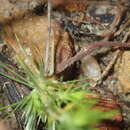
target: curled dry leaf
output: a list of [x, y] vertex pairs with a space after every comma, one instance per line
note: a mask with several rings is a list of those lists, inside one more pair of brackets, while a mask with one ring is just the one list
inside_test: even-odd
[[77, 0], [52, 0], [53, 5], [57, 8], [59, 9], [71, 11], [78, 11], [85, 10], [87, 8], [88, 4], [88, 0], [81, 0], [83, 1]]
[[[22, 52], [19, 44], [21, 44], [22, 48], [24, 48], [27, 55], [36, 63], [38, 63], [40, 59], [39, 59], [41, 55], [43, 57], [45, 49], [45, 46], [48, 39], [48, 24], [47, 17], [45, 16], [29, 15], [27, 15], [21, 19], [15, 20], [11, 22], [8, 24], [3, 25], [4, 34], [4, 39], [7, 44], [11, 46], [16, 53], [17, 54], [23, 59], [24, 59], [26, 63], [31, 67], [29, 68], [33, 67], [31, 65], [24, 54]], [[56, 21], [57, 20], [52, 19], [51, 24], [52, 24], [51, 41], [55, 49], [55, 52], [56, 56], [55, 60], [57, 65], [66, 59], [71, 58], [74, 54], [74, 48], [72, 42], [73, 42], [70, 38], [69, 34], [63, 30], [62, 26]]]
[[[63, 32], [61, 33], [61, 37], [60, 41], [57, 46], [56, 55], [56, 67], [55, 65], [56, 70], [56, 72], [58, 68], [57, 68], [59, 64], [74, 56], [75, 54], [75, 49], [73, 43], [73, 41], [69, 35], [68, 32]], [[57, 75], [58, 77], [62, 75], [64, 75], [64, 80], [73, 79], [76, 71], [73, 69], [76, 67], [75, 64], [72, 64], [71, 66], [67, 68], [67, 70], [62, 72]]]

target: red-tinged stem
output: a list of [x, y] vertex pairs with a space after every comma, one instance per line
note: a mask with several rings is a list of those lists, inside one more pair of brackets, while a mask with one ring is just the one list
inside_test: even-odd
[[93, 44], [88, 46], [85, 48], [81, 49], [81, 51], [79, 52], [73, 57], [67, 60], [62, 62], [62, 63], [57, 66], [56, 74], [57, 72], [57, 74], [63, 72], [66, 68], [70, 66], [75, 62], [81, 59], [86, 56], [89, 56], [95, 49], [105, 46], [113, 46], [117, 47], [115, 46], [120, 47], [130, 47], [130, 43], [113, 42], [103, 41], [101, 42], [97, 42]]

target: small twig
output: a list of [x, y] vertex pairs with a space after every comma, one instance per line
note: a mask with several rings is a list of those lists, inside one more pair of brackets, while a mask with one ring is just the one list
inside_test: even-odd
[[130, 28], [128, 32], [127, 31], [122, 41], [123, 42], [127, 41], [130, 35]]
[[103, 80], [108, 74], [111, 69], [115, 63], [118, 56], [120, 52], [119, 48], [115, 53], [114, 56], [105, 69], [101, 75], [100, 79], [99, 79], [93, 84], [91, 88], [93, 88], [97, 86], [97, 84], [101, 84]]
[[101, 76], [101, 79], [105, 78], [113, 66], [116, 61], [117, 58], [120, 52], [120, 50], [117, 50], [114, 55], [114, 56], [107, 66], [105, 70], [103, 72]]
[[103, 41], [102, 42], [98, 42], [86, 47], [86, 48], [81, 49], [81, 50], [78, 54], [71, 58], [67, 60], [62, 62], [62, 63], [58, 65], [56, 72], [57, 74], [62, 72], [67, 68], [70, 66], [75, 62], [86, 56], [90, 55], [94, 50], [100, 47], [106, 46], [110, 46], [125, 47], [130, 47], [130, 44], [128, 43], [115, 42], [111, 42]]
[[[124, 29], [128, 27], [130, 23], [130, 19], [128, 19], [128, 20], [123, 26], [122, 24], [120, 28], [114, 35], [114, 37], [120, 35], [122, 31], [123, 33], [123, 30], [126, 30]], [[129, 18], [130, 16], [130, 15], [128, 16]]]
[[[118, 56], [121, 51], [121, 50], [118, 49], [115, 53], [113, 58], [109, 63], [105, 70], [103, 72], [100, 79], [99, 79], [92, 85], [92, 89], [93, 88], [97, 86], [97, 84], [101, 84], [101, 83], [103, 80], [107, 75], [113, 66], [116, 61], [116, 60]], [[125, 43], [127, 41], [129, 34], [130, 36], [130, 30], [129, 33], [128, 31], [122, 41], [122, 43]]]

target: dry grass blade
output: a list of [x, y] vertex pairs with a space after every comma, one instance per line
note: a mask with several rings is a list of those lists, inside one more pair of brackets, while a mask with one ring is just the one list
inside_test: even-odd
[[45, 56], [45, 76], [51, 76], [54, 72], [54, 44], [52, 43], [51, 36], [51, 0], [48, 0], [48, 40], [46, 45]]

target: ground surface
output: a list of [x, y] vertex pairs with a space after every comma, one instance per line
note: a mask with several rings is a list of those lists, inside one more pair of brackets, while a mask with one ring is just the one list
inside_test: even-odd
[[[85, 10], [78, 10], [75, 5], [74, 11], [73, 11], [66, 7], [67, 11], [63, 11], [59, 12], [57, 8], [53, 11], [52, 16], [63, 26], [64, 30], [68, 32], [74, 42], [75, 52], [76, 54], [82, 49], [93, 44], [95, 42], [109, 41], [126, 43], [130, 42], [129, 36], [130, 32], [130, 12], [129, 1], [124, 4], [120, 3], [117, 1], [112, 4], [111, 5], [108, 1], [104, 4], [103, 2], [98, 2], [98, 4], [92, 3], [85, 8]], [[103, 47], [96, 49], [94, 49], [94, 53], [88, 57], [85, 57], [80, 60], [80, 65], [77, 69], [76, 75], [76, 79], [84, 77], [88, 77], [90, 84], [90, 89], [102, 95], [106, 95], [111, 93], [119, 103], [118, 104], [120, 107], [120, 111], [122, 115], [124, 122], [121, 128], [125, 130], [130, 130], [130, 70], [130, 48], [109, 47], [105, 47], [105, 43]], [[7, 96], [4, 90], [2, 84], [0, 87], [0, 106], [4, 106], [9, 104]], [[6, 119], [6, 123], [8, 124], [9, 130], [11, 129], [14, 130], [19, 129], [17, 125], [14, 115]], [[10, 58], [10, 52], [12, 54], [12, 50], [4, 44], [2, 38], [1, 40], [0, 47], [1, 53], [5, 55]], [[41, 6], [37, 11], [35, 9], [34, 13], [41, 15], [41, 11], [45, 8], [45, 15], [47, 14], [45, 6]], [[0, 115], [1, 119], [5, 117], [7, 112], [11, 112], [11, 109], [7, 109], [6, 111], [0, 111]], [[0, 130], [4, 130], [4, 126], [1, 120], [0, 126]], [[19, 89], [20, 93], [24, 95], [22, 92], [25, 89]], [[20, 26], [24, 28], [24, 24], [20, 24]], [[31, 34], [35, 37], [35, 33]], [[29, 22], [30, 27], [36, 25], [30, 25]], [[86, 6], [85, 4], [80, 7]], [[20, 35], [22, 36], [23, 31]], [[28, 21], [27, 24], [28, 26]], [[67, 53], [70, 54], [72, 53]]]

